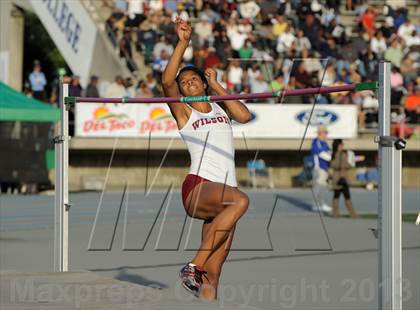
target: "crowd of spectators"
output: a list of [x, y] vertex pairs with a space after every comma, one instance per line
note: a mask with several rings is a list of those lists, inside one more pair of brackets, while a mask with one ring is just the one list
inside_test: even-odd
[[[193, 64], [202, 69], [213, 67], [217, 72], [220, 83], [232, 92], [257, 92], [318, 86], [327, 86], [378, 80], [378, 63], [383, 59], [392, 62], [391, 78], [393, 114], [395, 119], [404, 119], [411, 124], [418, 124], [420, 111], [420, 93], [419, 62], [420, 43], [419, 26], [412, 23], [403, 1], [387, 0], [384, 8], [380, 10], [369, 5], [369, 1], [348, 0], [342, 5], [340, 0], [258, 0], [235, 1], [227, 0], [185, 0], [181, 1], [143, 0], [103, 0], [104, 5], [112, 6], [112, 13], [105, 23], [109, 38], [130, 70], [134, 72], [143, 66], [149, 67], [152, 73], [138, 83], [118, 76], [108, 88], [98, 92], [107, 97], [136, 96], [162, 96], [159, 84], [161, 74], [167, 63], [177, 39], [172, 22], [177, 15], [193, 24], [193, 34], [190, 46], [184, 56], [184, 64]], [[283, 103], [311, 103], [315, 101], [321, 104], [356, 104], [359, 108], [359, 128], [376, 127], [378, 105], [377, 94], [371, 91], [364, 91], [305, 97], [282, 98]], [[351, 26], [343, 24], [343, 9], [353, 12], [354, 20]], [[136, 64], [133, 57], [134, 49], [143, 56], [144, 64]], [[77, 77], [73, 77], [75, 87], [79, 87]], [[97, 77], [93, 77], [91, 83], [97, 83]]]
[[[219, 81], [232, 92], [257, 92], [324, 85], [326, 86], [377, 80], [379, 62], [383, 59], [392, 62], [392, 102], [395, 115], [405, 114], [408, 123], [418, 123], [420, 82], [418, 77], [420, 40], [419, 25], [414, 25], [408, 17], [408, 11], [403, 1], [387, 1], [382, 12], [363, 1], [346, 0], [345, 9], [354, 12], [355, 19], [352, 27], [342, 25], [341, 0], [311, 1], [307, 0], [247, 1], [198, 0], [170, 1], [114, 0], [113, 13], [106, 22], [108, 29], [112, 29], [112, 37], [116, 45], [124, 49], [127, 39], [144, 57], [145, 65], [150, 66], [157, 81], [167, 62], [177, 38], [172, 23], [177, 15], [192, 23], [194, 29], [190, 48], [184, 57], [184, 62], [193, 64], [202, 69], [212, 67], [217, 70]], [[342, 93], [313, 97], [287, 98], [286, 102], [312, 103], [315, 99], [319, 103], [356, 104], [359, 108], [359, 124], [362, 128], [376, 126], [378, 101], [372, 90], [354, 93]], [[122, 52], [129, 57], [128, 63], [132, 62], [131, 52]]]

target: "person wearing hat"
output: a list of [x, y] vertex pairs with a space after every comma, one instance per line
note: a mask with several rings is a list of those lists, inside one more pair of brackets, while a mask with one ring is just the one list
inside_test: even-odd
[[312, 184], [314, 199], [312, 211], [316, 211], [331, 212], [332, 208], [326, 204], [324, 197], [327, 190], [328, 170], [332, 155], [331, 150], [326, 140], [328, 132], [325, 126], [319, 126], [317, 132], [317, 137], [312, 141], [311, 148], [311, 155], [313, 159], [313, 163], [314, 165], [312, 173]]

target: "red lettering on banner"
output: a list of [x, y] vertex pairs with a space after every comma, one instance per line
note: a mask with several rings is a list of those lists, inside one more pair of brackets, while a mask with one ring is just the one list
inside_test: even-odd
[[172, 131], [177, 130], [177, 126], [176, 122], [171, 119], [165, 121], [165, 132], [169, 132]]
[[86, 132], [94, 132], [102, 130], [106, 130], [107, 128], [106, 124], [104, 122], [100, 122], [92, 120], [88, 120], [90, 121], [86, 121], [83, 126], [83, 131]]
[[109, 131], [113, 131], [129, 129], [134, 128], [135, 124], [135, 120], [121, 121], [115, 119], [111, 119], [109, 120], [110, 126]]
[[144, 133], [149, 131], [152, 132], [161, 131], [162, 129], [162, 125], [158, 122], [149, 121], [147, 120], [148, 121], [143, 121], [140, 126], [140, 133]]

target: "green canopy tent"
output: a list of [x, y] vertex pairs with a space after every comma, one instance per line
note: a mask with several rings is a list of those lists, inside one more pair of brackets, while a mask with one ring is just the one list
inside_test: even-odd
[[28, 185], [27, 188], [32, 188], [35, 193], [40, 188], [49, 184], [48, 171], [54, 168], [54, 150], [50, 147], [52, 146], [51, 137], [53, 123], [60, 121], [60, 111], [56, 107], [26, 96], [1, 82], [0, 83], [0, 142], [1, 146], [0, 151], [0, 185], [2, 193], [12, 186], [22, 188], [22, 185]]
[[26, 96], [1, 82], [0, 83], [0, 121], [14, 121], [37, 122], [57, 122], [60, 118], [59, 109], [53, 106], [44, 103], [40, 101]]

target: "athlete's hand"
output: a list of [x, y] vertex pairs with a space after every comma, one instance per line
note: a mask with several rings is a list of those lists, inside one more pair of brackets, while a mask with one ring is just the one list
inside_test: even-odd
[[209, 85], [211, 86], [218, 82], [217, 81], [217, 73], [214, 69], [210, 68], [207, 68], [204, 73]]
[[183, 20], [178, 16], [177, 16], [175, 20], [175, 26], [176, 32], [180, 41], [185, 43], [189, 43], [191, 36], [192, 32], [192, 28], [191, 27], [187, 22]]

